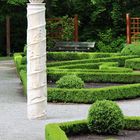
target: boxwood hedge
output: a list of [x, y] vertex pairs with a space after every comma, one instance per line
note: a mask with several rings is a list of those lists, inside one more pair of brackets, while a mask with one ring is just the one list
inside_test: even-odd
[[[87, 125], [87, 120], [80, 120], [82, 121], [77, 121], [62, 123], [49, 124], [45, 126], [45, 130], [46, 140], [59, 140], [56, 138], [59, 138], [61, 140], [68, 140], [68, 137], [66, 136], [69, 136], [84, 133], [82, 134], [86, 134], [90, 133], [88, 128]], [[124, 129], [129, 130], [140, 130], [140, 117], [131, 117], [125, 116], [124, 121]], [[60, 136], [62, 137], [59, 137]]]
[[115, 83], [140, 83], [140, 73], [120, 73], [122, 72], [118, 73], [111, 73], [108, 71], [107, 73], [97, 72], [63, 72], [57, 71], [59, 72], [55, 72], [51, 71], [53, 72], [48, 72], [48, 80], [51, 81], [55, 81], [59, 80], [62, 76], [70, 74], [68, 75], [70, 75], [74, 74], [81, 78], [84, 82], [95, 82], [102, 83], [106, 82]]
[[21, 83], [22, 81], [23, 87], [24, 95], [27, 95], [27, 74], [25, 70], [21, 70], [19, 76], [20, 74]]
[[14, 56], [14, 60], [16, 67], [18, 75], [19, 75], [21, 62], [22, 62], [22, 53], [15, 53]]
[[88, 59], [78, 60], [64, 61], [58, 62], [48, 63], [47, 66], [49, 67], [56, 66], [54, 67], [59, 66], [69, 65], [82, 64], [94, 63], [105, 62], [118, 62], [119, 64], [119, 66], [124, 66], [125, 62], [125, 60], [132, 58], [137, 58], [140, 56], [138, 55], [130, 55], [128, 56], [115, 56], [103, 58]]
[[47, 55], [47, 60], [52, 61], [60, 61], [69, 60], [73, 60], [88, 59], [92, 59], [97, 58], [108, 57], [120, 55], [119, 53], [93, 53], [87, 52], [89, 53], [85, 52], [48, 52]]
[[121, 69], [120, 67], [120, 70], [117, 66], [116, 68], [114, 67], [111, 69], [112, 68], [108, 69], [102, 69], [104, 70], [98, 69], [83, 69], [85, 68], [77, 69], [64, 69], [50, 68], [47, 69], [47, 72], [65, 72], [63, 73], [72, 72], [87, 72], [87, 73], [89, 72], [96, 73], [94, 72], [98, 73], [96, 72], [100, 73], [98, 72], [103, 73], [121, 73], [119, 72], [124, 73], [133, 72], [132, 69], [127, 68], [123, 68]]
[[125, 67], [134, 69], [135, 70], [140, 70], [140, 58], [136, 58], [132, 59], [129, 59], [125, 61]]
[[[105, 100], [103, 99], [111, 100], [115, 100], [126, 99], [140, 97], [140, 84], [130, 84], [128, 85], [118, 86], [110, 87], [90, 89], [66, 89], [52, 88], [48, 88], [48, 101], [53, 102], [51, 101], [62, 102], [68, 102], [85, 103], [92, 103], [96, 101], [97, 100]], [[24, 93], [26, 96], [27, 86], [27, 80], [26, 71], [22, 70], [21, 69], [20, 76], [21, 80], [23, 84]]]
[[52, 88], [48, 88], [48, 101], [51, 102], [53, 101], [58, 102], [66, 102], [83, 103], [92, 103], [98, 100], [105, 100], [103, 99], [110, 100], [115, 100], [128, 99], [133, 98], [140, 97], [140, 84], [128, 84], [130, 85], [116, 86], [112, 87], [98, 88], [92, 89], [94, 88], [88, 89], [66, 89]]

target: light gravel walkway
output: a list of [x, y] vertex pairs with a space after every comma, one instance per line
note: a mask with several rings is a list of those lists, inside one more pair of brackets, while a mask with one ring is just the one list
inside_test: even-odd
[[[85, 119], [87, 115], [88, 109], [90, 105], [80, 104], [62, 104], [48, 103], [47, 110], [47, 119], [45, 120], [39, 120], [29, 121], [26, 116], [26, 97], [23, 96], [22, 86], [20, 81], [18, 77], [17, 78], [16, 70], [14, 64], [12, 60], [8, 61], [0, 61], [0, 140], [44, 140], [45, 138], [44, 130], [46, 123], [59, 122], [77, 120], [81, 119]], [[127, 115], [131, 115], [135, 116], [136, 115], [140, 115], [140, 100], [136, 99], [138, 100], [123, 101], [119, 101], [118, 103], [123, 110], [126, 116]]]

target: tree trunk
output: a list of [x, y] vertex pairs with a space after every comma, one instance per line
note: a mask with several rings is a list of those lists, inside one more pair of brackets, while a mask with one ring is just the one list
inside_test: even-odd
[[45, 95], [47, 91], [46, 80], [46, 32], [45, 25], [46, 27], [45, 14], [45, 5], [44, 3], [34, 4], [30, 3], [32, 4], [28, 4], [27, 11], [28, 24], [27, 35], [27, 101], [27, 110], [28, 118], [31, 119], [37, 119], [44, 118], [46, 115], [46, 99]]
[[6, 52], [7, 56], [10, 56], [10, 16], [7, 15], [6, 18]]

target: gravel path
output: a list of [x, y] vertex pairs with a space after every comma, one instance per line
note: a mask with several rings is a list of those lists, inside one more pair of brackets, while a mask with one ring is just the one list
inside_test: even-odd
[[[0, 61], [0, 140], [44, 140], [44, 131], [45, 126], [47, 123], [58, 122], [70, 121], [74, 120], [85, 119], [87, 115], [88, 109], [91, 105], [83, 104], [64, 104], [48, 103], [47, 110], [47, 119], [45, 120], [37, 120], [29, 121], [26, 116], [26, 97], [23, 96], [22, 86], [20, 81], [18, 77], [17, 78], [16, 70], [14, 64], [12, 60], [8, 61]], [[140, 115], [140, 101], [138, 98], [137, 100], [121, 101], [117, 102], [123, 110], [126, 116], [127, 115], [131, 115], [136, 116]]]

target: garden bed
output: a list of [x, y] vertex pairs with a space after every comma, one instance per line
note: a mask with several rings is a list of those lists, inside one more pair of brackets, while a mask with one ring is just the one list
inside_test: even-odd
[[[59, 139], [64, 140], [68, 140], [68, 136], [70, 139], [71, 140], [88, 140], [88, 138], [100, 138], [102, 138], [98, 140], [104, 140], [103, 138], [107, 139], [108, 138], [116, 138], [118, 140], [119, 137], [121, 139], [119, 140], [124, 140], [124, 137], [132, 138], [129, 140], [140, 140], [138, 139], [133, 139], [135, 138], [139, 138], [140, 134], [140, 117], [125, 117], [125, 121], [124, 130], [119, 133], [120, 135], [121, 136], [114, 135], [116, 136], [109, 135], [111, 136], [101, 136], [93, 134], [91, 136], [91, 134], [87, 126], [87, 121], [85, 120], [77, 121], [62, 123], [50, 124], [46, 125], [45, 130], [46, 140], [57, 140]], [[94, 139], [96, 140], [98, 139]], [[78, 138], [80, 139], [77, 139]]]
[[[82, 60], [73, 60], [58, 62], [53, 62], [48, 64], [47, 72], [48, 76], [48, 82], [50, 81], [54, 83], [55, 81], [59, 80], [62, 76], [74, 74], [81, 78], [86, 84], [85, 88], [81, 89], [63, 89], [55, 88], [55, 84], [49, 84], [48, 93], [48, 101], [51, 102], [61, 102], [88, 103], [92, 103], [96, 101], [97, 100], [101, 100], [105, 99], [110, 100], [119, 100], [130, 99], [140, 97], [140, 85], [138, 84], [133, 84], [136, 83], [140, 83], [140, 74], [139, 72], [135, 72], [130, 68], [126, 68], [124, 67], [125, 63], [126, 60], [132, 58], [136, 58], [140, 57], [135, 55], [131, 56], [122, 56], [110, 55], [101, 53], [101, 54], [92, 53], [92, 54], [85, 54], [91, 57], [90, 58], [90, 59], [83, 59], [84, 57], [84, 53], [80, 54], [79, 55], [79, 56], [82, 55]], [[27, 87], [26, 68], [26, 58], [23, 54], [19, 53], [18, 53], [14, 55], [15, 65], [16, 63], [18, 73], [23, 84], [25, 96], [26, 94]], [[71, 55], [78, 55], [78, 53], [74, 54], [75, 53], [69, 53], [69, 59]], [[100, 57], [105, 55], [108, 57], [102, 58], [97, 58], [97, 54]], [[58, 53], [58, 56], [64, 54], [62, 53]], [[93, 55], [94, 59], [91, 59], [92, 55]], [[56, 53], [52, 54], [53, 55]]]
[[140, 138], [140, 131], [134, 131], [134, 130], [132, 131], [125, 130], [121, 131], [118, 135], [104, 135], [90, 134], [84, 134], [73, 136], [68, 137], [69, 139], [70, 140], [139, 140]]
[[[140, 56], [134, 55], [123, 56], [119, 55], [105, 54], [88, 54], [68, 53], [68, 56], [61, 53], [51, 53], [49, 60], [54, 61], [57, 57], [61, 56], [60, 60], [58, 60], [62, 62], [54, 62], [48, 63], [47, 67], [48, 81], [53, 82], [48, 85], [48, 91], [46, 91], [48, 99], [48, 102], [54, 102], [77, 103], [93, 103], [98, 100], [120, 100], [136, 98], [140, 97], [140, 72], [133, 72], [133, 67], [129, 67], [129, 62], [126, 60], [130, 59], [139, 60], [133, 58], [139, 58]], [[77, 121], [68, 123], [54, 124], [50, 124], [46, 126], [46, 140], [57, 140], [59, 139], [64, 140], [68, 140], [67, 136], [72, 140], [80, 140], [80, 138], [84, 140], [93, 139], [105, 139], [109, 138], [120, 139], [128, 138], [132, 139], [132, 137], [136, 139], [140, 137], [140, 117], [125, 117], [125, 125], [124, 129], [119, 136], [98, 136], [93, 134], [91, 135], [88, 129], [86, 120], [82, 121]], [[65, 75], [75, 75], [79, 77], [86, 83], [84, 88], [75, 89], [71, 88], [72, 89], [56, 88], [54, 82], [55, 82]], [[16, 54], [14, 58], [18, 73], [23, 85], [25, 96], [26, 94], [27, 88], [26, 57], [21, 54]], [[73, 55], [76, 59], [81, 59], [79, 60], [71, 60]], [[67, 61], [61, 61], [63, 60], [69, 60]], [[57, 56], [55, 59], [55, 55]], [[135, 137], [132, 136], [135, 135]]]

